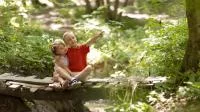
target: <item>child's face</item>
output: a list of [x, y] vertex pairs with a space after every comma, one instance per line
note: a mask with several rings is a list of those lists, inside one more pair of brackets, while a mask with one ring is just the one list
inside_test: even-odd
[[65, 37], [64, 40], [65, 44], [71, 46], [75, 46], [77, 43], [76, 37], [74, 36], [67, 36], [69, 37]]
[[59, 45], [58, 47], [57, 45], [56, 53], [60, 55], [65, 55], [67, 53], [68, 47], [67, 47], [63, 45]]

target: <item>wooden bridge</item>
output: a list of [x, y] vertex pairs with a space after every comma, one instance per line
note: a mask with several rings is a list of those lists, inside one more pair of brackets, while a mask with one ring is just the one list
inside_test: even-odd
[[[90, 79], [80, 85], [81, 86], [72, 87], [65, 89], [59, 88], [61, 89], [54, 89], [48, 86], [49, 84], [53, 82], [51, 77], [47, 77], [43, 79], [36, 78], [35, 76], [31, 76], [25, 77], [17, 75], [15, 75], [11, 73], [5, 73], [1, 75], [0, 76], [0, 94], [10, 95], [12, 96], [21, 97], [29, 99], [38, 99], [42, 100], [49, 99], [54, 99], [54, 100], [58, 99], [63, 99], [63, 97], [66, 99], [71, 99], [76, 95], [82, 98], [88, 99], [86, 98], [90, 97], [92, 99], [91, 95], [92, 96], [99, 97], [103, 97], [107, 96], [106, 93], [101, 93], [103, 92], [98, 90], [102, 89], [102, 88], [106, 90], [113, 86], [125, 84], [130, 84], [132, 87], [136, 84], [140, 86], [152, 86], [156, 83], [158, 83], [166, 81], [166, 78], [162, 77], [156, 77], [140, 78], [136, 77], [128, 78], [128, 79], [123, 77], [113, 78], [94, 79]], [[96, 94], [98, 93], [99, 95]], [[101, 96], [104, 95], [106, 96]]]
[[[72, 87], [65, 89], [59, 88], [61, 89], [54, 89], [48, 86], [48, 85], [52, 83], [51, 77], [47, 77], [43, 79], [38, 78], [34, 76], [28, 76], [26, 77], [9, 73], [5, 73], [0, 75], [0, 110], [1, 112], [7, 111], [4, 112], [21, 112], [25, 110], [19, 109], [19, 102], [20, 102], [24, 99], [26, 99], [30, 101], [45, 101], [45, 107], [49, 102], [52, 106], [52, 102], [56, 104], [55, 108], [60, 107], [61, 103], [63, 103], [62, 109], [59, 110], [61, 111], [55, 111], [58, 112], [91, 112], [89, 111], [82, 111], [84, 110], [83, 106], [83, 102], [86, 101], [90, 100], [107, 99], [109, 96], [109, 90], [116, 86], [121, 86], [123, 87], [129, 85], [129, 86], [134, 88], [134, 89], [139, 86], [150, 87], [151, 87], [156, 83], [161, 83], [167, 80], [166, 79], [165, 77], [150, 77], [146, 78], [136, 77], [131, 77], [127, 78], [123, 77], [118, 77], [112, 78], [112, 77], [100, 79], [90, 79], [80, 85], [81, 86]], [[7, 101], [9, 99], [14, 99], [12, 98], [16, 99], [17, 97], [17, 104], [15, 100]], [[7, 106], [6, 107], [6, 109], [1, 110], [3, 107], [1, 105]], [[8, 108], [11, 109], [10, 111], [6, 110]], [[55, 103], [58, 102], [62, 102], [58, 104]], [[18, 108], [19, 111], [15, 110]], [[48, 110], [47, 112], [52, 112]], [[28, 111], [26, 110], [26, 112], [30, 112]], [[39, 112], [41, 111], [37, 111], [35, 112]], [[45, 112], [47, 111], [43, 111], [41, 112]]]

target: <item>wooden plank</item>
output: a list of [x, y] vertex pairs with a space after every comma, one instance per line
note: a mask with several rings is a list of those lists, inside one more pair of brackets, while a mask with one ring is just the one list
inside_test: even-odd
[[94, 83], [84, 82], [82, 85], [82, 86], [87, 87], [92, 86], [97, 84], [98, 83]]
[[27, 88], [45, 88], [47, 86], [41, 85], [29, 84], [20, 82], [8, 81], [7, 80], [6, 85], [20, 85]]
[[11, 96], [19, 97], [31, 100], [31, 99], [36, 100], [69, 100], [81, 99], [86, 100], [90, 100], [99, 99], [103, 97], [107, 97], [108, 96], [107, 94], [109, 93], [105, 93], [101, 88], [78, 88], [69, 90], [55, 91], [49, 91], [38, 89], [36, 92], [34, 89], [34, 91], [28, 88], [20, 88], [13, 91], [13, 89], [11, 88], [7, 88], [3, 86], [0, 85], [0, 94], [10, 95]]
[[[127, 83], [128, 82], [132, 84], [133, 85], [138, 82], [145, 85], [145, 84], [149, 84], [152, 85], [151, 83], [155, 84], [156, 83], [161, 83], [165, 81], [166, 81], [166, 77], [147, 77], [147, 78], [136, 76], [132, 76], [130, 77], [125, 77], [119, 78], [121, 77], [111, 78], [93, 78], [86, 81], [80, 86], [77, 86], [80, 87], [87, 87], [91, 86], [91, 87], [96, 85], [100, 83], [105, 83], [105, 84], [113, 86], [114, 85], [122, 85]], [[0, 75], [0, 80], [7, 80], [7, 81], [6, 85], [9, 86], [13, 84], [16, 84], [24, 86], [22, 87], [33, 88], [31, 87], [40, 88], [46, 88], [51, 83], [53, 83], [52, 78], [53, 77], [47, 77], [43, 79], [36, 79], [36, 76], [29, 76], [25, 77], [17, 75], [15, 75], [11, 73], [7, 73]], [[72, 89], [77, 88], [77, 87], [71, 87], [67, 89]]]
[[84, 82], [88, 83], [87, 82], [91, 83], [95, 82], [96, 83], [100, 83], [105, 82], [105, 83], [110, 81], [110, 78], [91, 78], [93, 79], [89, 79]]
[[5, 73], [1, 75], [0, 76], [0, 80], [5, 80], [10, 81], [21, 82], [33, 84], [44, 85], [49, 85], [47, 84], [54, 82], [50, 79], [53, 79], [51, 77], [47, 77], [44, 79], [37, 79], [36, 76], [30, 76], [26, 77], [15, 75], [11, 73]]
[[15, 75], [12, 73], [3, 73], [5, 74], [1, 74], [0, 77], [0, 78], [3, 77], [7, 77]]
[[44, 88], [45, 91], [53, 91], [54, 89], [48, 86], [49, 87]]
[[148, 77], [144, 80], [148, 81], [152, 81], [156, 80], [165, 81], [167, 80], [167, 77], [162, 77], [159, 76], [155, 77]]
[[[91, 101], [91, 97], [95, 99], [98, 97], [99, 98], [101, 98], [107, 96], [109, 90], [117, 85], [123, 86], [131, 86], [134, 88], [136, 88], [138, 83], [138, 86], [145, 86], [151, 87], [155, 85], [152, 83], [140, 83], [133, 79], [132, 82], [128, 82], [128, 79], [121, 79], [119, 78], [115, 80], [114, 78], [108, 78], [106, 79], [91, 79], [87, 81], [79, 87], [80, 86], [77, 87], [65, 89], [58, 89], [56, 90], [52, 88], [48, 87], [48, 85], [40, 85], [23, 82], [11, 81], [4, 81], [0, 80], [0, 93], [3, 94], [19, 97], [30, 99], [38, 99], [43, 100], [41, 99], [52, 100], [57, 99], [57, 100], [66, 98], [64, 99], [72, 100], [77, 97], [85, 99], [90, 99]], [[17, 89], [12, 90], [14, 89], [7, 87], [10, 86]], [[19, 89], [17, 88], [19, 87], [15, 85], [20, 85]], [[132, 85], [129, 84], [129, 85], [126, 83], [132, 83]], [[157, 78], [155, 81], [160, 78]], [[87, 84], [91, 84], [93, 85], [88, 85]], [[83, 85], [87, 85], [86, 87]]]
[[52, 81], [52, 77], [46, 77], [41, 80], [45, 81]]
[[30, 92], [34, 93], [35, 92], [39, 89], [37, 88], [30, 88]]
[[12, 84], [14, 85], [10, 85], [9, 88], [16, 89], [17, 89], [22, 85]]
[[167, 77], [147, 77], [144, 82], [149, 83], [153, 83], [153, 84], [166, 82], [167, 81]]
[[67, 87], [66, 89], [71, 90], [69, 89], [74, 89], [82, 87], [82, 83], [81, 82], [77, 82], [75, 85]]
[[29, 79], [36, 79], [38, 77], [34, 75], [30, 76], [27, 76], [24, 78]]

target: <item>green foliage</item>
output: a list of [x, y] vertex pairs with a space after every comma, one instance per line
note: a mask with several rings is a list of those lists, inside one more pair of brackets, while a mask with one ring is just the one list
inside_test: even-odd
[[166, 23], [162, 24], [161, 24], [157, 22], [150, 21], [149, 24], [147, 24], [145, 28], [146, 30], [146, 34], [150, 37], [143, 39], [144, 50], [146, 51], [142, 52], [142, 53], [146, 54], [144, 55], [142, 61], [139, 63], [143, 66], [148, 66], [150, 70], [151, 74], [158, 74], [163, 75], [172, 76], [172, 74], [176, 74], [180, 72], [179, 71], [184, 53], [185, 49], [185, 45], [186, 39], [188, 33], [187, 32], [186, 22], [185, 20], [181, 20], [175, 25]]
[[[111, 57], [115, 61], [115, 65], [114, 70], [126, 70], [127, 66], [128, 63], [129, 65], [129, 60], [130, 58], [134, 53], [137, 50], [138, 46], [135, 42], [135, 40], [142, 38], [144, 38], [144, 32], [142, 28], [140, 26], [138, 29], [134, 30], [129, 29], [122, 31], [123, 29], [123, 24], [117, 23], [119, 22], [111, 23], [107, 24], [102, 21], [101, 21], [94, 19], [86, 19], [88, 20], [84, 20], [84, 22], [77, 24], [76, 25], [76, 32], [79, 41], [85, 41], [89, 38], [93, 36], [96, 31], [101, 30], [105, 31], [104, 32], [104, 37], [98, 41], [95, 45], [95, 47], [99, 49], [106, 54]], [[111, 72], [108, 74], [112, 73], [112, 69]]]
[[34, 74], [38, 74], [43, 73], [44, 76], [49, 75], [52, 71], [53, 70], [52, 65], [52, 58], [51, 53], [49, 47], [50, 43], [55, 36], [50, 36], [50, 35], [47, 31], [46, 33], [41, 30], [38, 30], [38, 26], [37, 28], [29, 26], [25, 26], [16, 29], [12, 26], [8, 27], [4, 28], [6, 29], [1, 29], [1, 33], [0, 40], [1, 38], [0, 45], [0, 53], [1, 51], [0, 58], [0, 68], [7, 70], [24, 74], [30, 74], [28, 75]]
[[107, 24], [100, 20], [94, 19], [88, 19], [90, 18], [76, 24], [76, 33], [80, 42], [83, 42], [94, 35], [95, 32], [102, 29], [105, 33], [103, 38], [98, 41], [94, 46], [99, 49], [103, 52], [111, 57], [115, 60], [115, 63], [112, 70], [118, 70], [125, 71], [129, 74], [138, 75], [136, 74], [145, 75], [152, 75], [150, 74], [158, 75], [162, 75], [173, 76], [179, 74], [179, 70], [182, 60], [184, 53], [185, 45], [187, 34], [187, 28], [185, 20], [179, 20], [176, 24], [168, 23], [161, 23], [158, 21], [151, 19], [148, 22], [144, 27], [138, 27], [135, 29], [128, 29], [124, 27], [124, 24], [117, 22], [111, 22]]
[[[17, 8], [13, 9], [10, 11], [12, 9], [7, 9], [7, 6], [0, 6], [2, 13], [3, 11], [1, 18], [2, 21], [0, 21], [1, 26], [5, 26], [0, 28], [0, 53], [1, 51], [0, 58], [0, 69], [3, 69], [3, 71], [12, 72], [22, 73], [23, 74], [30, 75], [34, 74], [39, 76], [38, 74], [44, 74], [40, 76], [47, 76], [51, 73], [53, 69], [51, 51], [50, 53], [49, 45], [53, 38], [54, 38], [60, 34], [55, 32], [50, 32], [42, 30], [37, 26], [33, 24], [29, 23], [27, 19], [20, 15], [21, 11]], [[13, 4], [7, 4], [14, 7], [18, 7], [17, 5]]]
[[129, 103], [125, 102], [117, 105], [113, 105], [115, 106], [109, 108], [105, 111], [110, 112], [112, 111], [113, 112], [154, 112], [152, 108], [152, 107], [147, 104], [142, 102], [138, 102], [134, 104]]
[[[130, 83], [125, 81], [124, 80], [123, 84], [119, 85], [120, 84], [114, 86], [111, 90], [110, 95], [111, 100], [114, 100], [114, 105], [113, 105], [107, 109], [108, 112], [112, 111], [113, 112], [153, 112], [153, 108], [149, 105], [147, 104], [145, 100], [147, 95], [148, 95], [148, 91], [144, 89], [140, 88], [137, 87], [137, 84], [133, 85], [130, 85]], [[119, 78], [122, 80], [123, 80], [123, 77], [117, 76]]]
[[66, 18], [68, 18], [73, 22], [77, 22], [77, 18], [81, 18], [84, 13], [85, 13], [83, 8], [85, 7], [79, 7], [67, 8], [65, 7], [63, 8], [58, 9], [58, 11], [61, 15], [62, 16]]
[[185, 1], [183, 0], [140, 0], [138, 1], [137, 2], [137, 7], [141, 13], [154, 14], [165, 14], [175, 17], [184, 17], [185, 13]]
[[[198, 71], [197, 73], [189, 72], [184, 73], [184, 76], [181, 77], [185, 77], [187, 79], [186, 81], [188, 82], [182, 82], [184, 83], [188, 86], [183, 87], [179, 87], [179, 89], [178, 94], [185, 97], [192, 99], [192, 98], [199, 99], [200, 99], [200, 94], [199, 96], [200, 92], [200, 72]], [[185, 94], [182, 94], [183, 93]]]
[[[110, 74], [115, 72], [119, 70], [127, 72], [129, 74], [141, 75], [158, 74], [162, 75], [167, 74], [170, 76], [172, 74], [176, 74], [179, 70], [184, 52], [185, 42], [187, 35], [186, 23], [185, 20], [180, 21], [177, 25], [175, 25], [168, 23], [161, 23], [154, 20], [149, 20], [148, 24], [145, 25], [145, 27], [140, 27], [133, 25], [129, 23], [110, 21], [109, 23], [105, 23], [105, 21], [100, 19], [86, 18], [86, 19], [75, 24], [75, 32], [78, 38], [79, 42], [83, 42], [94, 35], [98, 30], [103, 30], [105, 33], [103, 38], [99, 40], [95, 47], [99, 49], [113, 59], [114, 61], [111, 66], [112, 66], [110, 71], [104, 73]], [[32, 24], [38, 24], [36, 23], [30, 24], [26, 19], [19, 15], [20, 11], [16, 8], [10, 13], [6, 7], [2, 7], [2, 12], [3, 16], [1, 16], [2, 20], [0, 23], [4, 27], [0, 29], [0, 33], [2, 41], [2, 50], [5, 45], [8, 49], [11, 47], [15, 46], [20, 52], [17, 51], [12, 49], [8, 52], [17, 52], [12, 56], [19, 58], [20, 56], [24, 58], [28, 56], [27, 54], [21, 52], [27, 52], [34, 51], [33, 56], [35, 58], [26, 59], [30, 61], [24, 65], [21, 63], [23, 59], [18, 59], [15, 64], [12, 61], [3, 61], [1, 65], [5, 67], [10, 68], [15, 65], [18, 67], [13, 70], [24, 71], [33, 71], [34, 65], [40, 65], [35, 71], [41, 68], [39, 71], [46, 70], [43, 68], [48, 68], [47, 71], [51, 71], [51, 63], [47, 63], [51, 60], [48, 46], [49, 42], [54, 38], [62, 34], [54, 32], [49, 32], [42, 30], [37, 26]], [[2, 52], [2, 56], [4, 60], [5, 60], [6, 54]], [[64, 16], [66, 11], [68, 10], [60, 9], [61, 13], [64, 12]], [[44, 54], [48, 54], [47, 58], [43, 59]], [[66, 16], [71, 16], [75, 14], [70, 15], [69, 11]], [[39, 49], [41, 50], [37, 52], [36, 48]], [[27, 50], [25, 49], [26, 47], [31, 49]], [[16, 64], [22, 64], [22, 67]], [[37, 48], [33, 47], [38, 44]], [[31, 64], [32, 62], [34, 63], [39, 62], [36, 64]], [[135, 30], [134, 28], [130, 26], [134, 26]], [[19, 45], [15, 43], [20, 43]], [[40, 62], [43, 64], [38, 64]], [[41, 41], [41, 44], [38, 43]], [[46, 67], [49, 66], [50, 68]], [[44, 38], [45, 36], [46, 40]]]

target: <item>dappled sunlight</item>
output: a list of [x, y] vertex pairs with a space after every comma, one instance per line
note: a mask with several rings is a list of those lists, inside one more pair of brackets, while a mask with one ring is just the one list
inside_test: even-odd
[[48, 6], [49, 7], [54, 7], [54, 4], [48, 0], [39, 0], [39, 2]]
[[77, 6], [81, 6], [86, 4], [84, 0], [73, 0], [71, 1], [77, 5]]
[[85, 29], [85, 32], [88, 32], [92, 30], [99, 30], [104, 32], [104, 37], [107, 38], [109, 37], [111, 30], [108, 25], [104, 24], [101, 24], [103, 23], [99, 20], [97, 19], [87, 19], [85, 22], [80, 24], [81, 23], [75, 24], [75, 29], [79, 30], [79, 27], [77, 26], [81, 26], [81, 29]]
[[146, 14], [132, 13], [123, 13], [122, 16], [126, 16], [130, 18], [137, 19], [152, 19], [152, 18], [159, 21], [163, 22], [167, 22], [171, 23], [175, 25], [178, 24], [178, 20], [170, 18], [169, 15], [164, 14], [152, 15]]
[[94, 48], [90, 48], [90, 51], [87, 56], [87, 60], [89, 64], [94, 64], [100, 61], [101, 59], [102, 61], [102, 53], [98, 50]]
[[21, 15], [23, 18], [28, 19], [29, 19], [29, 15], [27, 13], [23, 13], [23, 12], [18, 15]]
[[43, 14], [42, 15], [38, 15], [34, 17], [37, 19], [42, 19], [46, 16]]
[[5, 6], [6, 4], [6, 3], [4, 0], [0, 0], [0, 6]]
[[150, 18], [150, 16], [146, 14], [129, 14], [123, 13], [123, 16], [127, 16], [131, 18], [140, 19], [146, 19]]
[[153, 46], [159, 44], [161, 39], [157, 38], [153, 35], [148, 38], [143, 39], [141, 40], [145, 43], [147, 43], [151, 46]]
[[59, 16], [59, 13], [55, 11], [51, 11], [50, 10], [49, 15], [54, 16]]
[[52, 23], [51, 25], [50, 23], [50, 28], [53, 30], [57, 30], [62, 27], [62, 24], [58, 24]]
[[55, 30], [66, 31], [68, 29], [72, 29], [73, 25], [71, 25], [70, 18], [68, 19], [61, 17], [60, 13], [56, 10], [51, 10], [46, 13], [37, 14], [33, 16], [31, 16], [31, 19], [34, 20], [39, 21], [42, 25], [43, 28], [48, 29]]
[[10, 23], [15, 27], [19, 27], [20, 26], [19, 23], [16, 22], [17, 17], [13, 17], [12, 19], [11, 17]]

